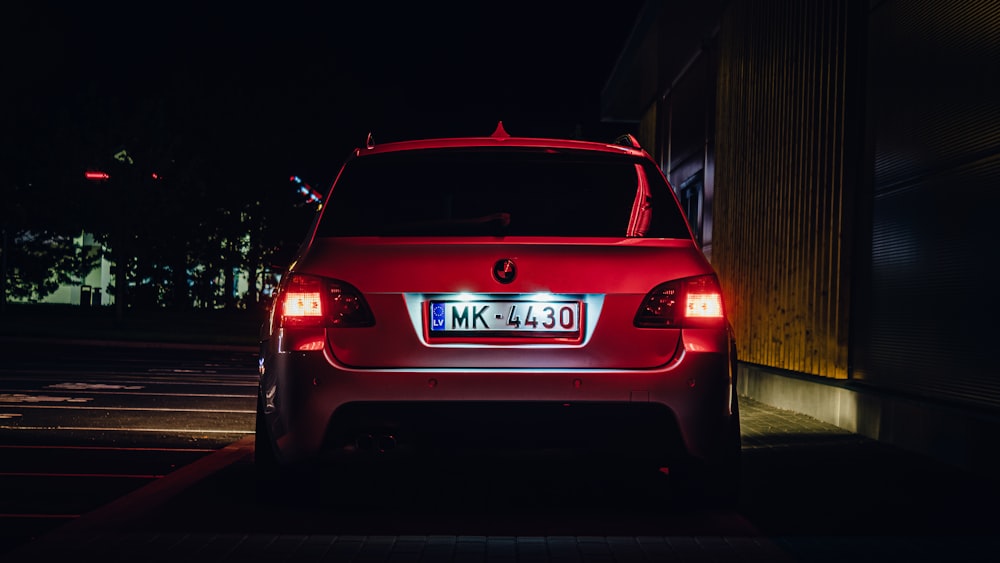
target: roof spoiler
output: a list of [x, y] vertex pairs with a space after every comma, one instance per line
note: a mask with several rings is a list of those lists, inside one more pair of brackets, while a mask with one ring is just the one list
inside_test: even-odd
[[613, 143], [614, 144], [631, 148], [641, 150], [642, 148], [636, 137], [633, 134], [625, 134], [621, 135], [614, 140]]

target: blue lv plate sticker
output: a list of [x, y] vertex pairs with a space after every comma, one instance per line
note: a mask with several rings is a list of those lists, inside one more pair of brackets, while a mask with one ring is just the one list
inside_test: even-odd
[[445, 330], [445, 304], [437, 302], [439, 303], [431, 303], [430, 310], [431, 308], [431, 330]]

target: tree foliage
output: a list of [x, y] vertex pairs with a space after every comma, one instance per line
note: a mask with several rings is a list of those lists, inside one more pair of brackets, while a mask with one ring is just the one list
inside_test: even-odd
[[37, 300], [55, 291], [61, 283], [77, 283], [99, 264], [99, 257], [82, 247], [72, 238], [55, 232], [43, 231], [22, 231], [13, 236], [7, 247], [9, 255], [7, 259], [8, 267], [6, 287], [9, 296], [25, 300]]
[[[251, 107], [255, 100], [238, 100], [243, 93], [231, 89], [207, 92], [197, 86], [197, 77], [178, 75], [169, 89], [120, 98], [105, 85], [94, 83], [80, 96], [67, 99], [61, 115], [29, 115], [10, 124], [12, 129], [2, 137], [6, 172], [0, 178], [4, 206], [0, 218], [6, 243], [0, 253], [4, 263], [2, 299], [39, 300], [54, 291], [59, 283], [79, 284], [101, 257], [74, 243], [83, 232], [92, 233], [112, 261], [115, 284], [103, 290], [113, 293], [120, 307], [221, 308], [254, 307], [262, 300], [267, 270], [284, 268], [290, 246], [297, 245], [313, 215], [287, 183], [288, 171], [262, 166], [262, 154], [238, 154], [230, 149], [233, 135], [250, 135], [253, 118], [236, 110]], [[240, 271], [250, 278], [250, 291], [237, 295], [235, 279]], [[111, 176], [104, 182], [85, 180], [84, 170], [103, 170]], [[217, 113], [228, 99], [234, 114]]]

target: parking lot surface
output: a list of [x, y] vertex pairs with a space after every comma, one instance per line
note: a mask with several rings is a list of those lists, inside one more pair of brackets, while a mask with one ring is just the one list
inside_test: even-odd
[[4, 561], [75, 560], [126, 561], [411, 561], [415, 562], [574, 561], [626, 562], [651, 561], [976, 561], [1000, 548], [995, 532], [1000, 521], [992, 509], [999, 498], [996, 483], [867, 439], [800, 414], [781, 410], [744, 398], [741, 402], [744, 456], [743, 489], [740, 505], [733, 511], [669, 511], [665, 517], [642, 517], [601, 514], [594, 522], [574, 512], [587, 513], [585, 506], [554, 512], [568, 525], [561, 527], [523, 514], [501, 525], [497, 516], [479, 529], [475, 513], [446, 521], [454, 524], [454, 532], [436, 527], [432, 520], [400, 522], [400, 504], [389, 504], [389, 509], [330, 517], [322, 514], [260, 510], [251, 490], [241, 491], [252, 460], [252, 439], [241, 440], [155, 484], [83, 517], [4, 556]]

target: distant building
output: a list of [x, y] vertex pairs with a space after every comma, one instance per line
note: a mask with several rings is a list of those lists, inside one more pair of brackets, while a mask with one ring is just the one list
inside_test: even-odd
[[[115, 304], [113, 264], [107, 257], [110, 253], [91, 233], [83, 233], [73, 240], [77, 248], [85, 250], [93, 256], [100, 256], [98, 264], [86, 277], [76, 283], [62, 284], [53, 292], [38, 299], [8, 297], [10, 303], [35, 303], [89, 306], [110, 306]], [[219, 293], [229, 292], [238, 299], [247, 294], [249, 287], [249, 274], [244, 270], [236, 269], [231, 277], [232, 287], [223, 287], [225, 281], [221, 275], [211, 282], [217, 288]], [[211, 303], [203, 303], [196, 300], [195, 307], [218, 307], [222, 300]], [[269, 294], [271, 287], [265, 284], [264, 291], [265, 296]]]
[[74, 239], [75, 246], [88, 252], [92, 255], [101, 255], [98, 265], [83, 279], [71, 284], [61, 284], [55, 291], [36, 300], [23, 298], [7, 297], [10, 303], [23, 303], [34, 302], [50, 304], [64, 304], [90, 306], [112, 305], [115, 299], [109, 290], [113, 285], [113, 279], [111, 271], [111, 262], [105, 257], [106, 253], [100, 243], [96, 241], [92, 233], [83, 233]]

